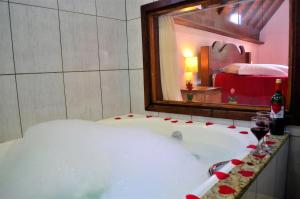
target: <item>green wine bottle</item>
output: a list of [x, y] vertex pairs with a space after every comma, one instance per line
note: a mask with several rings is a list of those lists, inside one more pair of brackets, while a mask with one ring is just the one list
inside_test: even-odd
[[283, 135], [284, 133], [284, 128], [285, 124], [284, 119], [284, 104], [285, 102], [284, 97], [282, 94], [282, 80], [280, 79], [276, 79], [275, 86], [275, 94], [272, 96], [271, 101], [271, 113], [270, 118], [271, 116], [272, 121], [270, 125], [270, 131], [272, 135]]

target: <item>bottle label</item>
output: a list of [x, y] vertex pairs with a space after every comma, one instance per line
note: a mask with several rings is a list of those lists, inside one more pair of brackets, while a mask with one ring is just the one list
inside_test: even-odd
[[271, 118], [275, 118], [273, 119], [280, 118], [284, 118], [284, 106], [282, 106], [278, 104], [273, 104], [271, 107]]

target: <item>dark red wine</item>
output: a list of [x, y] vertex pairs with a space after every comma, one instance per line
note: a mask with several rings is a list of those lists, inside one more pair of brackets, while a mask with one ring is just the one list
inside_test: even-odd
[[270, 128], [264, 127], [254, 127], [252, 128], [251, 129], [251, 130], [255, 136], [256, 136], [258, 140], [260, 140], [268, 133], [269, 129]]
[[267, 122], [261, 121], [257, 121], [256, 124], [258, 127], [264, 127], [268, 128], [268, 124], [265, 123]]

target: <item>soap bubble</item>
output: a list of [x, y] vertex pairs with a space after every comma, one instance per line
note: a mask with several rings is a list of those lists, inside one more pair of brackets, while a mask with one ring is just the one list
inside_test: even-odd
[[171, 199], [182, 198], [208, 178], [205, 165], [188, 150], [178, 140], [141, 128], [116, 128], [92, 122], [73, 120], [66, 121], [56, 121], [40, 124], [29, 129], [21, 141], [12, 145], [0, 165], [0, 196], [4, 199]]

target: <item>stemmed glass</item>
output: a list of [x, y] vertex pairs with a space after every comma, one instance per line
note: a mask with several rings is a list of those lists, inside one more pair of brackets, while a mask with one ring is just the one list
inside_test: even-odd
[[[265, 117], [268, 118], [269, 122], [269, 129], [272, 127], [270, 126], [272, 121], [271, 119], [270, 112], [266, 111], [258, 111], [260, 112], [256, 112], [256, 115], [261, 117]], [[265, 140], [266, 136], [264, 136], [263, 139], [263, 143], [262, 147], [266, 152], [270, 153], [271, 150], [269, 146], [266, 144]]]
[[258, 154], [266, 154], [266, 152], [263, 147], [264, 145], [264, 139], [262, 139], [269, 131], [269, 126], [270, 122], [269, 118], [261, 116], [254, 116], [252, 117], [251, 118], [251, 130], [254, 135], [255, 135], [258, 140], [258, 143], [256, 151], [253, 153]]

